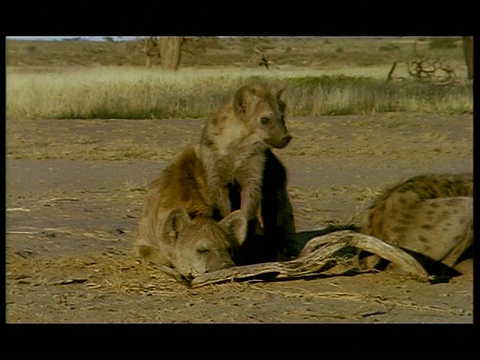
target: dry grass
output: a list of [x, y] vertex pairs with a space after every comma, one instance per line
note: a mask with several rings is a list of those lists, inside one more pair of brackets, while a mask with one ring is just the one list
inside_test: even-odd
[[149, 144], [143, 144], [123, 142], [112, 142], [100, 145], [84, 144], [76, 144], [57, 142], [51, 142], [47, 144], [37, 142], [28, 146], [13, 139], [9, 139], [9, 143], [7, 151], [7, 157], [14, 159], [28, 159], [37, 160], [50, 159], [85, 160], [89, 161], [94, 160], [114, 160], [137, 159], [160, 160], [169, 160], [178, 153], [178, 149], [170, 148], [165, 149], [161, 148], [154, 148]]
[[186, 291], [184, 287], [157, 269], [147, 265], [133, 256], [117, 250], [113, 253], [108, 250], [103, 253], [80, 256], [66, 256], [47, 260], [29, 261], [16, 254], [8, 254], [7, 259], [7, 282], [20, 282], [24, 284], [36, 286], [57, 286], [68, 285], [76, 283], [91, 291], [128, 294], [133, 292], [150, 294], [171, 295], [177, 296], [179, 292]]
[[218, 70], [197, 70], [187, 69], [178, 73], [172, 73], [156, 69], [113, 67], [71, 69], [60, 73], [43, 72], [33, 74], [7, 69], [7, 118], [13, 119], [62, 118], [66, 119], [113, 118], [139, 119], [158, 118], [196, 118], [207, 117], [226, 101], [240, 85], [260, 79], [280, 86], [287, 85], [288, 112], [292, 116], [367, 114], [390, 111], [406, 111], [452, 113], [467, 113], [473, 111], [473, 93], [471, 85], [463, 84], [447, 87], [440, 87], [434, 84], [398, 83], [386, 83], [382, 80], [357, 76], [337, 75], [324, 75], [326, 71], [314, 70], [295, 70], [264, 72], [257, 70], [222, 69]]
[[[228, 39], [207, 39], [207, 48], [202, 50], [192, 45], [187, 46], [180, 71], [173, 73], [154, 66], [151, 70], [141, 66], [142, 56], [132, 43], [38, 42], [7, 41], [7, 115], [8, 119], [69, 118], [117, 118], [138, 119], [161, 118], [192, 118], [207, 117], [221, 105], [239, 85], [257, 79], [263, 79], [278, 85], [288, 85], [289, 114], [293, 116], [307, 116], [353, 114], [367, 114], [389, 111], [410, 111], [452, 113], [473, 112], [473, 93], [471, 84], [460, 84], [443, 88], [433, 84], [403, 83], [384, 83], [390, 67], [394, 61], [405, 62], [413, 58], [413, 39], [285, 38], [232, 38]], [[465, 67], [460, 39], [450, 42], [455, 46], [445, 49], [431, 49], [429, 39], [417, 43], [417, 51], [421, 56], [437, 57], [454, 68], [459, 79], [464, 79]], [[270, 55], [275, 65], [270, 71], [258, 67], [253, 49], [258, 49]], [[405, 68], [399, 67], [398, 76], [405, 76]]]

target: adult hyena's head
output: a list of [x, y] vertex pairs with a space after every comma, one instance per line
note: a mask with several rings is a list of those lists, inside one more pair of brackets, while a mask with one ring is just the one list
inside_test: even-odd
[[232, 213], [219, 222], [209, 218], [197, 218], [191, 219], [184, 208], [172, 209], [167, 217], [163, 225], [163, 239], [171, 245], [173, 249], [173, 257], [172, 262], [177, 271], [185, 277], [190, 279], [201, 274], [235, 266], [234, 257], [239, 246], [244, 240], [246, 233], [246, 221], [243, 215], [239, 210]]
[[285, 124], [285, 110], [286, 106], [284, 102], [281, 98], [284, 88], [274, 93], [273, 93], [263, 85], [257, 84], [258, 85], [245, 86], [241, 87], [236, 93], [234, 97], [233, 104], [234, 113], [237, 118], [247, 124], [251, 131], [255, 134], [268, 145], [275, 148], [283, 148], [288, 145], [292, 138]]

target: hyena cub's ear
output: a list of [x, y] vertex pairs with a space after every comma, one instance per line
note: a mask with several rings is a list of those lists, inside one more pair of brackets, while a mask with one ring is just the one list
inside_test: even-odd
[[276, 92], [275, 97], [276, 100], [281, 112], [285, 112], [286, 107], [285, 100], [285, 92], [286, 88], [284, 87], [282, 87]]
[[255, 96], [255, 95], [252, 89], [248, 86], [242, 86], [236, 93], [234, 97], [234, 101], [233, 106], [235, 115], [240, 116], [244, 115], [246, 113], [249, 106]]
[[190, 224], [191, 220], [185, 208], [174, 208], [168, 213], [162, 227], [162, 236], [163, 240], [173, 246], [178, 239], [181, 232], [185, 230], [188, 225]]
[[276, 92], [276, 96], [275, 96], [277, 100], [283, 100], [282, 97], [282, 96], [284, 93], [286, 89], [287, 88], [283, 87], [281, 88]]
[[247, 230], [247, 221], [242, 211], [240, 210], [236, 210], [231, 213], [219, 222], [220, 226], [222, 226], [227, 233], [235, 239], [236, 239], [239, 246], [245, 241]]

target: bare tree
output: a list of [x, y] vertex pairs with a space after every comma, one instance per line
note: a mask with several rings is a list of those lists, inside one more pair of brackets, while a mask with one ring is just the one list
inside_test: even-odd
[[444, 85], [448, 84], [454, 80], [456, 76], [454, 69], [451, 66], [443, 64], [439, 59], [432, 59], [425, 57], [421, 57], [411, 61], [407, 63], [408, 69], [408, 73], [414, 78], [418, 80], [424, 80], [436, 82], [437, 84]]
[[160, 59], [162, 66], [166, 69], [177, 71], [180, 63], [182, 44], [185, 38], [181, 37], [161, 37], [159, 43], [159, 47]]
[[269, 68], [273, 63], [270, 59], [268, 55], [269, 54], [266, 54], [257, 49], [254, 49], [254, 52], [260, 56], [260, 59], [258, 63], [259, 66], [263, 66], [264, 68], [268, 70]]
[[[419, 54], [417, 44], [418, 39], [416, 39], [413, 44], [413, 53], [414, 59], [407, 62], [407, 70], [412, 80], [432, 82], [439, 85], [447, 85], [455, 81], [456, 77], [456, 74], [452, 66], [443, 63], [440, 57], [436, 58], [429, 57], [431, 56]], [[399, 62], [394, 62], [387, 76], [387, 82], [393, 80], [406, 80], [406, 78], [393, 76]]]
[[463, 38], [462, 36], [463, 42], [463, 46], [464, 52], [467, 68], [467, 76], [468, 80], [473, 79], [473, 37], [471, 36], [464, 36]]
[[152, 66], [156, 57], [160, 57], [160, 62], [163, 68], [178, 71], [182, 49], [182, 45], [185, 39], [182, 37], [168, 37], [150, 36], [148, 37], [137, 37], [137, 43], [138, 49], [145, 54], [145, 65], [149, 68]]
[[141, 47], [141, 51], [145, 53], [146, 59], [146, 65], [149, 69], [150, 68], [152, 64], [152, 59], [156, 56], [158, 56], [158, 41], [157, 37], [153, 36], [149, 36], [151, 37], [142, 38], [138, 39], [140, 40]]

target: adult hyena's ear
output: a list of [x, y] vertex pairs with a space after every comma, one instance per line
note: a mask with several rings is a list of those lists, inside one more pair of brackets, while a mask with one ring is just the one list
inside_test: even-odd
[[218, 223], [222, 226], [229, 235], [233, 237], [237, 242], [239, 246], [244, 242], [246, 238], [247, 228], [247, 221], [244, 214], [241, 210], [236, 210], [227, 216]]
[[248, 86], [243, 86], [239, 89], [238, 89], [234, 97], [234, 101], [233, 105], [235, 116], [244, 116], [247, 111], [255, 96], [253, 90]]
[[162, 238], [164, 242], [173, 246], [178, 239], [181, 232], [185, 230], [188, 225], [190, 224], [191, 220], [185, 208], [174, 208], [168, 213], [162, 226]]

